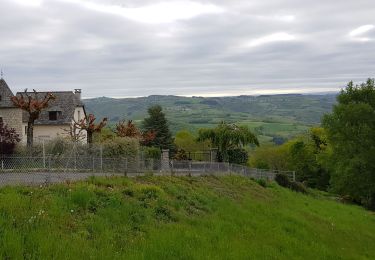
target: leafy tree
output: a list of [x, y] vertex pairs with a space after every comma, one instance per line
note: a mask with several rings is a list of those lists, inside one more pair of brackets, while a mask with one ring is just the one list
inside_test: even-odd
[[249, 161], [251, 167], [262, 169], [283, 170], [289, 170], [288, 161], [288, 148], [285, 144], [280, 146], [265, 146], [257, 147], [254, 152], [251, 153]]
[[95, 132], [93, 135], [93, 142], [96, 143], [103, 143], [111, 141], [115, 139], [117, 135], [115, 133], [110, 126], [106, 126], [102, 128], [100, 132]]
[[33, 90], [33, 93], [28, 93], [26, 88], [25, 91], [16, 96], [11, 97], [11, 100], [15, 106], [20, 108], [28, 113], [27, 139], [27, 147], [30, 148], [33, 146], [33, 132], [35, 121], [39, 118], [42, 111], [49, 106], [49, 102], [57, 98], [53, 94], [47, 93], [42, 97], [40, 97], [38, 92], [35, 90]]
[[21, 140], [19, 136], [19, 135], [14, 128], [8, 128], [8, 126], [2, 122], [0, 122], [0, 154], [3, 155], [8, 155], [13, 153], [16, 145]]
[[303, 140], [299, 140], [297, 139], [289, 144], [289, 150], [288, 148], [289, 153], [288, 160], [289, 169], [296, 171], [296, 181], [307, 183], [306, 184], [311, 187], [316, 187], [316, 179], [317, 165], [315, 156], [312, 148], [309, 143]]
[[168, 122], [165, 115], [162, 111], [162, 107], [158, 105], [154, 105], [156, 106], [151, 106], [148, 110], [149, 117], [144, 119], [142, 126], [146, 135], [150, 135], [150, 133], [154, 133], [155, 136], [153, 140], [149, 140], [146, 145], [151, 146], [159, 147], [163, 149], [173, 149], [173, 141], [171, 133], [169, 129]]
[[254, 144], [259, 146], [258, 140], [254, 134], [245, 126], [238, 126], [234, 124], [228, 124], [222, 121], [216, 128], [210, 129], [200, 129], [198, 133], [198, 141], [205, 141], [210, 140], [213, 146], [218, 148], [219, 156], [220, 161], [229, 161], [228, 151], [232, 149], [241, 148], [249, 144]]
[[310, 187], [323, 190], [327, 190], [328, 188], [330, 176], [329, 160], [330, 150], [325, 131], [323, 128], [311, 128], [308, 134], [294, 138], [283, 145], [257, 148], [252, 154], [250, 160], [250, 165], [257, 168], [263, 168], [277, 170], [291, 170], [296, 171], [296, 177], [297, 181], [303, 182]]
[[197, 138], [190, 132], [186, 130], [182, 130], [178, 132], [177, 132], [175, 136], [174, 142], [178, 149], [181, 149], [188, 152], [193, 152], [209, 150], [210, 148], [210, 144], [209, 140], [208, 140], [204, 142], [197, 142]]
[[343, 195], [349, 195], [357, 201], [371, 208], [375, 209], [375, 108], [375, 92], [374, 79], [368, 79], [367, 82], [355, 86], [352, 81], [341, 92], [337, 98], [338, 104], [334, 106], [332, 113], [323, 117], [323, 125], [327, 132], [328, 140], [332, 147], [332, 157], [333, 171], [331, 181], [333, 190]]

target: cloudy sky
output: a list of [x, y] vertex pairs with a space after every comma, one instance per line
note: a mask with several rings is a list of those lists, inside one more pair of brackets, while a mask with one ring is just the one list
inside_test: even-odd
[[318, 92], [338, 90], [350, 80], [362, 81], [375, 75], [375, 0], [318, 0], [314, 1], [286, 0], [194, 0], [187, 1], [127, 0], [0, 0], [0, 66], [4, 71], [4, 77], [13, 90], [19, 90], [35, 88], [39, 90], [69, 90], [82, 87], [84, 97], [110, 96], [115, 97], [143, 96], [157, 94], [214, 96], [271, 93]]

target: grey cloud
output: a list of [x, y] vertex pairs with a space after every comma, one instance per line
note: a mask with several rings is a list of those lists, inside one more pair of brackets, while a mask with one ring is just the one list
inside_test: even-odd
[[[337, 90], [350, 80], [360, 81], [374, 76], [375, 34], [374, 29], [364, 35], [372, 40], [365, 42], [354, 41], [348, 35], [351, 30], [366, 24], [375, 24], [373, 17], [375, 4], [372, 0], [328, 1], [316, 1], [312, 2], [292, 0], [249, 1], [243, 0], [198, 1], [217, 5], [225, 9], [226, 13], [201, 15], [189, 20], [182, 20], [169, 24], [143, 24], [117, 16], [87, 9], [79, 5], [54, 0], [46, 1], [39, 7], [27, 7], [13, 4], [8, 0], [0, 0], [1, 11], [0, 22], [0, 66], [5, 70], [5, 77], [11, 87], [17, 90], [25, 88], [36, 88], [41, 90], [82, 88], [85, 97], [102, 96], [141, 96], [153, 94], [193, 95], [216, 94], [249, 94], [265, 90], [285, 91], [292, 90], [308, 91]], [[244, 43], [262, 37], [281, 32], [296, 36], [294, 41], [276, 41], [249, 48], [243, 48]], [[153, 4], [157, 1], [118, 1], [111, 3], [128, 7], [137, 7], [147, 4]], [[277, 18], [288, 15], [296, 18], [292, 21], [283, 21]], [[103, 4], [109, 1], [95, 1]]]

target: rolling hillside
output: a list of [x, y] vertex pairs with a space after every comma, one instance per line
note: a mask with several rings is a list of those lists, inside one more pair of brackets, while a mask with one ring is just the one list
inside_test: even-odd
[[272, 182], [266, 188], [247, 178], [235, 176], [217, 177], [157, 177], [149, 176], [136, 178], [93, 178], [85, 182], [60, 184], [44, 187], [8, 187], [0, 189], [0, 258], [5, 259], [375, 259], [375, 215], [357, 206], [345, 205], [337, 202], [326, 194], [303, 195], [280, 187]]
[[271, 138], [274, 136], [290, 137], [306, 130], [308, 126], [319, 124], [322, 115], [331, 111], [332, 106], [335, 102], [336, 94], [312, 95], [288, 94], [286, 95], [273, 95], [226, 97], [209, 98], [197, 97], [160, 96], [156, 95], [147, 97], [116, 99], [104, 97], [84, 100], [88, 111], [94, 113], [99, 117], [108, 117], [110, 122], [114, 123], [120, 119], [131, 119], [138, 123], [146, 116], [148, 107], [155, 104], [160, 104], [163, 108], [170, 122], [172, 131], [175, 132], [182, 129], [189, 129], [193, 131], [203, 127], [211, 127], [222, 121], [232, 122], [247, 125], [265, 138]]

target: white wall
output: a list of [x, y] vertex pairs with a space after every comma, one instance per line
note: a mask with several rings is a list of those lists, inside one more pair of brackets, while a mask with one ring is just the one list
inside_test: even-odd
[[[34, 142], [39, 142], [43, 140], [49, 140], [53, 139], [57, 137], [69, 137], [70, 124], [66, 124], [64, 125], [34, 125]], [[85, 118], [85, 113], [83, 107], [77, 107], [74, 112], [74, 120], [77, 122], [82, 119]], [[22, 123], [22, 143], [26, 143], [27, 139], [27, 135], [26, 131], [27, 123]], [[83, 144], [87, 142], [87, 135], [86, 131], [81, 131], [82, 140]], [[79, 130], [77, 128], [76, 133], [77, 133], [77, 135]], [[72, 126], [74, 122], [72, 119]]]

